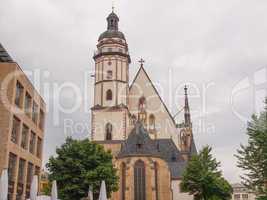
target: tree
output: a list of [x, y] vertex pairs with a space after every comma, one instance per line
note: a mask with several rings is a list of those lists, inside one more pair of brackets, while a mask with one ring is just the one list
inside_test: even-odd
[[240, 149], [237, 152], [239, 153], [235, 156], [238, 158], [238, 167], [242, 168], [246, 173], [241, 177], [245, 186], [250, 189], [263, 198], [267, 199], [267, 97], [265, 103], [265, 110], [258, 115], [253, 114], [250, 122], [248, 122], [247, 132], [248, 138], [248, 145], [241, 145]]
[[57, 181], [59, 196], [60, 199], [65, 200], [81, 199], [83, 197], [87, 196], [89, 185], [93, 186], [95, 194], [98, 195], [101, 183], [101, 180], [105, 180], [107, 188], [108, 196], [110, 196], [111, 192], [118, 190], [118, 178], [116, 174], [116, 170], [113, 166], [112, 161], [112, 156], [110, 152], [105, 152], [103, 146], [93, 143], [88, 140], [84, 140], [80, 141], [69, 138], [67, 138], [65, 143], [61, 147], [56, 149], [57, 157], [51, 157], [46, 165], [50, 173], [49, 177], [50, 181], [55, 180]]
[[187, 166], [183, 174], [182, 179], [180, 186], [182, 192], [187, 192], [192, 195], [194, 195], [194, 200], [226, 200], [231, 199], [232, 192], [232, 188], [230, 184], [222, 177], [222, 172], [218, 168], [220, 167], [220, 163], [216, 161], [216, 159], [212, 157], [211, 150], [212, 152], [212, 147], [206, 146], [200, 151], [198, 155], [193, 155], [189, 161]]

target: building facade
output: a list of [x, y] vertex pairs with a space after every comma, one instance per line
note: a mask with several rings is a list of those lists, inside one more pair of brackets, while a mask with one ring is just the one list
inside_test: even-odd
[[236, 184], [232, 184], [233, 192], [232, 196], [232, 200], [254, 200], [256, 199], [256, 195], [244, 186], [244, 185], [238, 183]]
[[119, 18], [113, 11], [107, 18], [107, 30], [101, 34], [98, 40], [97, 49], [94, 55], [95, 65], [94, 104], [91, 109], [92, 115], [92, 121], [91, 140], [103, 145], [106, 150], [111, 150], [114, 157], [113, 161], [115, 166], [118, 170], [118, 174], [120, 178], [120, 186], [118, 191], [112, 194], [111, 200], [158, 200], [162, 199], [167, 200], [192, 199], [192, 196], [180, 192], [179, 185], [182, 173], [190, 156], [197, 153], [192, 132], [192, 126], [187, 91], [187, 87], [185, 87], [185, 102], [183, 106], [184, 114], [184, 122], [177, 124], [152, 82], [144, 67], [144, 60], [140, 61], [141, 65], [132, 83], [129, 85], [129, 67], [131, 60], [126, 39], [124, 35], [119, 29]]
[[18, 64], [12, 60], [2, 45], [0, 43], [0, 124], [0, 174], [2, 170], [7, 168], [9, 173], [9, 191], [8, 200], [21, 200], [29, 197], [31, 183], [33, 175], [39, 175], [41, 170], [44, 133], [45, 117], [46, 108], [45, 103], [33, 86]]

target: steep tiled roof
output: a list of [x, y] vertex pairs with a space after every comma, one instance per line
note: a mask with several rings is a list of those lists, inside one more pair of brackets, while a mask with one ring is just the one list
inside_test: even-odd
[[136, 155], [143, 155], [160, 156], [155, 142], [150, 138], [148, 134], [145, 130], [141, 123], [137, 122], [134, 128], [131, 132], [126, 141], [122, 144], [122, 148], [121, 151], [118, 156], [119, 157], [131, 156]]
[[[166, 161], [169, 167], [171, 174], [172, 179], [180, 179], [187, 163], [182, 157], [182, 153], [178, 149], [174, 143], [172, 139], [154, 139], [156, 140], [151, 139], [149, 135], [141, 123], [137, 122], [134, 128], [131, 132], [126, 141], [122, 142], [122, 147], [120, 153], [118, 154], [118, 158], [134, 156], [147, 156], [158, 157]], [[192, 149], [193, 153], [196, 149]]]
[[0, 62], [13, 62], [12, 58], [10, 56], [0, 42]]

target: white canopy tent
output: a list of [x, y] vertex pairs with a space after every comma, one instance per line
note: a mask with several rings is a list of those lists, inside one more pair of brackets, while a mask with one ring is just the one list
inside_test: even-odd
[[106, 185], [104, 179], [101, 184], [100, 192], [99, 196], [99, 200], [107, 200]]
[[51, 196], [48, 196], [44, 195], [38, 196], [38, 176], [34, 176], [32, 182], [30, 192], [30, 199], [27, 200], [59, 200], [58, 198], [57, 185], [56, 181], [53, 181], [51, 193]]
[[6, 169], [5, 168], [2, 172], [2, 173], [0, 177], [0, 200], [7, 200], [8, 196], [8, 170]]

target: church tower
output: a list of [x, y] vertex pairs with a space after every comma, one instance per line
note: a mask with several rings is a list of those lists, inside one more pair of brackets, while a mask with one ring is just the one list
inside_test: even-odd
[[119, 140], [126, 139], [126, 132], [128, 120], [128, 115], [129, 115], [127, 107], [128, 103], [129, 83], [129, 65], [131, 61], [126, 40], [124, 34], [119, 31], [119, 17], [112, 11], [107, 18], [107, 30], [101, 34], [98, 40], [97, 49], [94, 55], [95, 67], [94, 101], [94, 105], [92, 108], [92, 140], [102, 141], [105, 140]]

